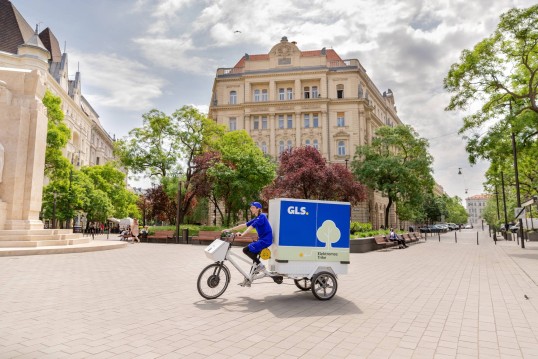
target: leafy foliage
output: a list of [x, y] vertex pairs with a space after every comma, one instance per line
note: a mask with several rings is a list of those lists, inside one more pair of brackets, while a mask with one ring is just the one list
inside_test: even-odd
[[340, 164], [328, 164], [318, 150], [310, 146], [290, 149], [281, 154], [276, 180], [263, 190], [263, 196], [264, 200], [277, 197], [287, 197], [291, 198], [348, 201], [354, 205], [365, 199], [365, 188], [355, 180], [352, 173]]
[[69, 173], [70, 165], [69, 161], [63, 156], [62, 151], [67, 144], [71, 136], [71, 132], [64, 121], [64, 114], [61, 108], [61, 101], [60, 97], [54, 95], [47, 89], [42, 101], [47, 110], [47, 116], [48, 120], [47, 127], [47, 135], [45, 155], [45, 175], [50, 178], [67, 177]]
[[501, 16], [497, 29], [491, 36], [481, 41], [471, 50], [463, 50], [459, 62], [452, 65], [444, 82], [444, 87], [453, 94], [449, 104], [446, 110], [467, 109], [472, 104], [479, 102], [483, 104], [481, 108], [472, 114], [464, 118], [464, 125], [461, 131], [479, 127], [490, 119], [495, 118], [500, 114], [514, 110], [514, 116], [528, 111], [538, 113], [537, 95], [538, 84], [538, 4], [525, 9], [512, 9]]
[[358, 146], [352, 164], [353, 172], [359, 180], [369, 188], [382, 192], [389, 200], [385, 213], [385, 229], [389, 226], [389, 217], [390, 209], [393, 203], [401, 203], [406, 204], [410, 207], [420, 207], [425, 194], [431, 193], [434, 183], [431, 166], [433, 157], [427, 152], [428, 144], [427, 140], [418, 137], [417, 133], [409, 126], [400, 125], [393, 127], [384, 126], [377, 129], [371, 145]]

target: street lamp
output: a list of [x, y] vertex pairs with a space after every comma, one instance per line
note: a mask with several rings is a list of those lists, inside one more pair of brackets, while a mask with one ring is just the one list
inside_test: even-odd
[[348, 163], [349, 159], [346, 158], [345, 161], [345, 166], [347, 170], [348, 167]]
[[176, 220], [176, 243], [179, 243], [180, 225], [180, 220], [181, 200], [182, 182], [179, 178], [179, 175], [178, 177], [178, 186], [177, 201]]
[[52, 228], [55, 229], [56, 229], [56, 205], [57, 193], [55, 192], [53, 192], [53, 204], [52, 221]]

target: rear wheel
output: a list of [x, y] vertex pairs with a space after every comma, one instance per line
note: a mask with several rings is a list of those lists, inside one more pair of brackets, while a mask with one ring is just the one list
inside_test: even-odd
[[297, 287], [301, 290], [303, 291], [307, 291], [311, 289], [311, 283], [310, 279], [306, 278], [298, 279], [294, 279], [294, 282]]
[[230, 281], [231, 276], [228, 268], [223, 263], [213, 263], [204, 268], [198, 277], [197, 288], [200, 295], [207, 299], [213, 299], [217, 298], [225, 292]]
[[337, 282], [336, 278], [332, 273], [328, 272], [321, 272], [314, 275], [312, 281], [312, 285], [311, 289], [313, 294], [317, 299], [322, 300], [328, 300], [332, 298], [336, 294], [337, 288]]

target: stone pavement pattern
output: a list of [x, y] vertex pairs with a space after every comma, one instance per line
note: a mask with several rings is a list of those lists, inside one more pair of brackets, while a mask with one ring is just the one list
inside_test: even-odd
[[351, 255], [349, 274], [338, 277], [338, 293], [331, 301], [317, 301], [311, 293], [299, 291], [289, 279], [279, 286], [265, 279], [247, 289], [236, 285], [241, 279], [238, 271], [232, 268], [232, 282], [221, 298], [211, 301], [204, 300], [195, 289], [199, 272], [209, 263], [203, 252], [203, 245], [130, 244], [127, 248], [101, 252], [0, 258], [0, 358], [251, 358], [455, 358], [538, 358], [538, 246], [529, 242], [527, 250], [521, 250], [512, 242], [500, 242], [495, 247], [485, 233], [481, 233], [480, 245], [476, 246], [476, 232], [458, 232], [458, 244], [454, 244], [454, 234], [444, 234], [440, 244], [435, 237], [404, 250], [398, 249]]

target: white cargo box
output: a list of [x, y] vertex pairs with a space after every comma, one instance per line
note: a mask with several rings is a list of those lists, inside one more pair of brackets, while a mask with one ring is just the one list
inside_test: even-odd
[[215, 239], [205, 250], [206, 256], [210, 259], [214, 261], [223, 261], [225, 258], [227, 251], [229, 247], [229, 242], [226, 242], [220, 239]]
[[336, 274], [346, 274], [350, 258], [350, 238], [349, 234], [350, 224], [350, 203], [344, 202], [308, 200], [280, 198], [269, 200], [270, 221], [273, 231], [274, 242], [271, 248], [272, 254], [269, 264], [270, 270], [291, 275], [304, 276], [308, 277], [321, 269], [331, 271]]

